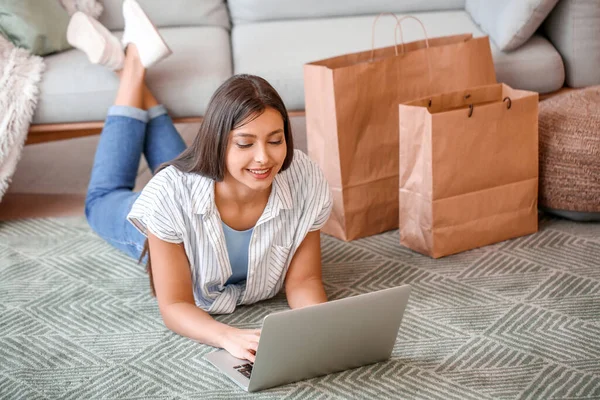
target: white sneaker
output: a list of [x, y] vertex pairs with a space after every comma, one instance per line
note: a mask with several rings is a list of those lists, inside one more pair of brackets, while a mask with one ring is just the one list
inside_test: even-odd
[[137, 1], [133, 0], [124, 0], [123, 5], [123, 14], [125, 22], [125, 27], [122, 42], [124, 47], [131, 43], [136, 45], [142, 65], [146, 68], [148, 68], [165, 58], [169, 56], [172, 52], [146, 14], [141, 8]]
[[83, 51], [92, 63], [103, 65], [113, 70], [123, 69], [124, 60], [124, 52], [118, 39], [112, 33], [96, 20], [80, 11], [73, 14], [69, 22], [67, 33], [67, 41], [74, 47]]

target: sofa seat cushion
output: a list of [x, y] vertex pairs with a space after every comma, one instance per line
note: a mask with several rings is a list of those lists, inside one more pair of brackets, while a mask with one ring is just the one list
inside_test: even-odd
[[582, 87], [600, 85], [600, 0], [561, 0], [544, 23], [544, 30], [547, 36], [563, 57], [565, 65], [566, 82], [569, 87]]
[[[146, 82], [159, 101], [167, 105], [173, 117], [200, 116], [204, 114], [210, 98], [218, 86], [232, 75], [232, 69], [229, 34], [226, 29], [217, 27], [183, 27], [159, 29], [165, 40], [173, 51], [172, 55], [147, 71]], [[117, 76], [105, 67], [91, 64], [83, 52], [76, 50], [70, 50], [65, 52], [45, 57], [46, 68], [41, 85], [41, 92], [36, 113], [33, 120], [33, 124], [50, 123], [99, 121], [104, 120], [109, 106], [113, 104], [119, 83]]]
[[[343, 54], [371, 49], [371, 33], [374, 16], [355, 17], [267, 22], [234, 26], [232, 33], [232, 48], [235, 73], [249, 73], [263, 76], [277, 89], [290, 110], [304, 110], [303, 64]], [[491, 43], [498, 81], [506, 83], [512, 87], [545, 93], [558, 90], [564, 83], [564, 67], [560, 55], [548, 41], [539, 35], [512, 53], [504, 53]], [[485, 35], [464, 10], [413, 14], [423, 21], [430, 37], [469, 33], [477, 37]], [[395, 20], [391, 17], [381, 18], [376, 29], [375, 46], [380, 47], [393, 45]], [[423, 35], [420, 25], [409, 18], [403, 24], [404, 40], [411, 41], [422, 39]]]

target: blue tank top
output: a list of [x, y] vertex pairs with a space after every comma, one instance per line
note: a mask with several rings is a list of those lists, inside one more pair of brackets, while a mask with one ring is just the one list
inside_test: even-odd
[[250, 240], [253, 230], [253, 228], [243, 231], [238, 231], [231, 228], [222, 222], [226, 245], [232, 270], [232, 276], [226, 281], [226, 285], [238, 283], [246, 280], [248, 271], [248, 257]]

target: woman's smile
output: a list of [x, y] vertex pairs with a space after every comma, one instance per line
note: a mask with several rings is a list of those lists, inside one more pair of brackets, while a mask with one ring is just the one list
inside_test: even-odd
[[271, 174], [272, 168], [264, 168], [262, 169], [247, 169], [248, 172], [256, 179], [260, 179], [260, 180], [268, 178]]

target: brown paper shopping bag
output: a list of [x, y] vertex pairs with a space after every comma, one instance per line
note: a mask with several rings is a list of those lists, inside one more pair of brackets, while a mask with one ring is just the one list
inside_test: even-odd
[[538, 94], [534, 92], [515, 90], [503, 84], [496, 84], [428, 97], [399, 106], [400, 161], [399, 216], [400, 242], [409, 248], [436, 258], [535, 232], [537, 231], [538, 149]]
[[488, 37], [474, 38], [469, 34], [420, 40], [401, 45], [344, 55], [310, 63], [304, 66], [307, 141], [309, 156], [320, 165], [332, 189], [334, 204], [331, 216], [322, 231], [344, 240], [350, 240], [398, 228], [398, 104], [432, 94], [461, 89], [467, 87], [496, 83], [495, 73]]

